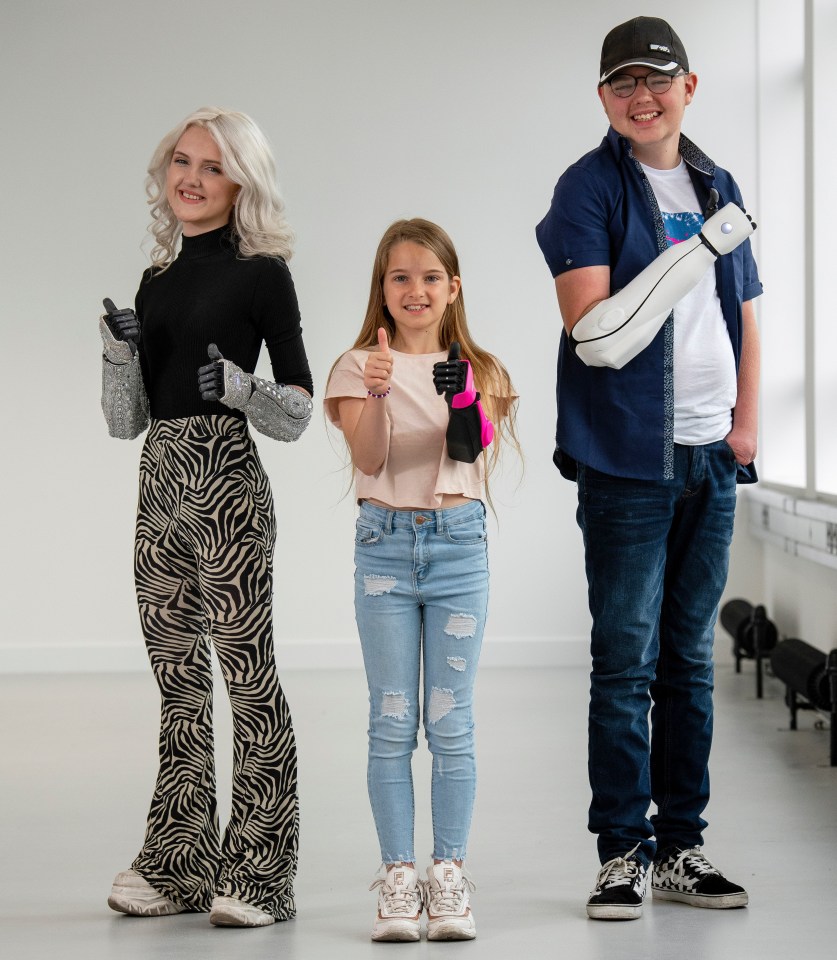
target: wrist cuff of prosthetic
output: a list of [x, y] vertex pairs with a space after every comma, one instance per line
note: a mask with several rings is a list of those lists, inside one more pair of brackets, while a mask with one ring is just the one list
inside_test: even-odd
[[451, 459], [462, 462], [473, 463], [482, 451], [492, 443], [494, 435], [494, 426], [485, 413], [482, 406], [479, 393], [475, 390], [471, 365], [467, 360], [462, 360], [467, 366], [465, 390], [453, 395], [450, 401], [450, 417], [446, 437], [448, 454]]
[[110, 364], [119, 365], [130, 363], [135, 354], [135, 350], [132, 350], [129, 342], [117, 339], [111, 330], [104, 316], [99, 318], [99, 329], [103, 344], [103, 354]]

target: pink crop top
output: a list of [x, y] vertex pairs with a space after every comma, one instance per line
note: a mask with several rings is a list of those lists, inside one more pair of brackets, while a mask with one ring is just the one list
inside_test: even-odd
[[[390, 395], [384, 400], [370, 400], [366, 402], [386, 403], [390, 424], [390, 442], [386, 460], [379, 471], [371, 477], [356, 470], [356, 492], [358, 499], [374, 499], [398, 508], [440, 508], [443, 494], [460, 494], [473, 499], [484, 498], [484, 456], [472, 464], [451, 460], [447, 455], [445, 439], [449, 416], [446, 400], [437, 394], [433, 384], [432, 370], [434, 363], [447, 359], [447, 352], [428, 354], [407, 354], [392, 350], [393, 366]], [[339, 359], [329, 382], [324, 403], [326, 415], [335, 426], [341, 428], [337, 399], [345, 397], [367, 398], [367, 391], [363, 384], [363, 370], [369, 350], [355, 349], [347, 352]]]

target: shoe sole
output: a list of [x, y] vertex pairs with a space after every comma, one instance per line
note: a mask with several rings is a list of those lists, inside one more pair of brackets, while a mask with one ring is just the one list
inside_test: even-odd
[[212, 907], [209, 917], [210, 923], [216, 926], [233, 927], [259, 927], [271, 925], [275, 922], [275, 918], [257, 908], [243, 909], [238, 905], [223, 904]]
[[683, 903], [697, 907], [712, 909], [728, 909], [744, 907], [748, 905], [748, 895], [746, 891], [734, 894], [710, 896], [698, 894], [692, 894], [666, 889], [662, 889], [652, 886], [652, 895], [656, 899]]
[[178, 906], [162, 896], [159, 901], [150, 901], [138, 904], [128, 896], [113, 891], [108, 898], [107, 903], [112, 910], [131, 916], [140, 917], [158, 917], [175, 915], [182, 912], [184, 908]]
[[432, 929], [428, 928], [427, 937], [427, 941], [455, 941], [472, 940], [476, 938], [476, 932], [475, 927], [471, 926], [464, 927], [462, 925], [450, 923], [444, 923]]
[[623, 921], [639, 919], [642, 915], [642, 904], [636, 905], [618, 905], [610, 904], [594, 905], [588, 904], [586, 908], [587, 914], [589, 918], [597, 920]]
[[371, 936], [372, 942], [414, 942], [420, 940], [420, 929], [418, 921], [409, 922], [401, 921], [389, 922], [373, 929]]

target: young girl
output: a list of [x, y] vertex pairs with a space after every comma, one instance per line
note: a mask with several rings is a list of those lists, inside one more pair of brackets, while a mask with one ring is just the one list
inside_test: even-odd
[[[297, 439], [310, 420], [312, 381], [302, 340], [298, 307], [288, 267], [292, 236], [276, 186], [273, 159], [263, 134], [248, 116], [228, 111], [204, 108], [189, 116], [163, 139], [151, 160], [146, 183], [156, 244], [136, 298], [136, 311], [118, 309], [107, 299], [100, 327], [104, 343], [102, 404], [111, 435], [131, 439], [149, 427], [141, 458], [135, 549], [135, 577], [141, 624], [161, 698], [160, 767], [143, 846], [131, 868], [116, 876], [108, 903], [116, 911], [143, 917], [208, 910], [215, 925], [260, 926], [295, 916], [293, 882], [296, 868], [298, 823], [295, 745], [289, 711], [276, 675], [272, 634], [272, 565], [275, 525], [271, 491], [246, 425], [284, 442]], [[210, 638], [217, 653], [231, 701], [234, 733], [232, 813], [222, 841], [217, 817], [213, 747]], [[251, 376], [263, 341], [267, 344], [277, 384]]]
[[[368, 787], [386, 875], [372, 886], [380, 888], [372, 940], [418, 940], [421, 909], [427, 907], [429, 940], [474, 939], [475, 925], [469, 902], [469, 883], [462, 871], [476, 786], [472, 694], [486, 615], [488, 588], [485, 514], [486, 454], [481, 451], [491, 432], [487, 417], [500, 427], [491, 447], [494, 461], [504, 434], [516, 444], [513, 416], [515, 395], [503, 364], [474, 344], [467, 327], [456, 253], [448, 235], [434, 223], [418, 219], [395, 222], [385, 233], [377, 250], [366, 317], [354, 347], [338, 359], [330, 375], [326, 397], [326, 415], [342, 430], [351, 454], [360, 509], [356, 530], [355, 606], [370, 696]], [[431, 803], [435, 849], [425, 884], [418, 877], [413, 844], [414, 814], [411, 755], [416, 748], [420, 714], [433, 758]], [[466, 384], [467, 365], [448, 352], [455, 341], [470, 364], [484, 405]], [[423, 702], [419, 701], [420, 664], [424, 671]]]

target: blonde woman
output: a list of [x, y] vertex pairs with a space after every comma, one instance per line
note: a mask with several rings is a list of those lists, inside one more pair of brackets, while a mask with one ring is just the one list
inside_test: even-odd
[[[260, 926], [293, 917], [298, 825], [295, 744], [289, 711], [276, 674], [272, 633], [272, 570], [275, 524], [271, 490], [247, 425], [277, 440], [294, 441], [310, 420], [312, 381], [302, 339], [298, 306], [288, 266], [292, 237], [276, 185], [272, 152], [257, 125], [244, 114], [209, 108], [191, 114], [163, 139], [151, 160], [146, 184], [156, 244], [132, 309], [119, 310], [107, 299], [100, 327], [104, 344], [102, 405], [111, 435], [129, 440], [148, 428], [142, 454], [135, 548], [135, 577], [141, 623], [153, 672], [161, 693], [160, 765], [143, 846], [130, 869], [117, 875], [108, 902], [115, 911], [146, 917], [209, 910], [212, 924], [230, 926]], [[231, 818], [220, 836], [214, 774], [210, 643], [215, 646], [233, 711], [234, 757]], [[263, 342], [267, 345], [276, 383], [252, 375]]]
[[[487, 460], [495, 460], [501, 444], [509, 437], [516, 446], [513, 422], [514, 391], [503, 364], [475, 344], [467, 327], [456, 251], [445, 231], [427, 220], [396, 221], [386, 232], [376, 254], [366, 318], [354, 346], [336, 362], [327, 385], [326, 413], [342, 431], [351, 453], [360, 508], [356, 531], [356, 615], [368, 681], [370, 699], [368, 789], [385, 871], [377, 881], [378, 906], [372, 940], [419, 940], [421, 913], [426, 906], [428, 940], [473, 940], [476, 930], [463, 869], [475, 792], [475, 767], [472, 695], [487, 609], [488, 577], [485, 513]], [[419, 880], [413, 843], [414, 809], [411, 757], [416, 748], [420, 714], [433, 758], [431, 802], [435, 848], [426, 881]]]

